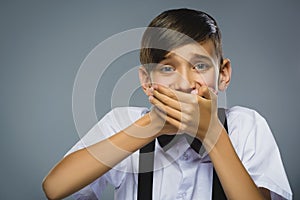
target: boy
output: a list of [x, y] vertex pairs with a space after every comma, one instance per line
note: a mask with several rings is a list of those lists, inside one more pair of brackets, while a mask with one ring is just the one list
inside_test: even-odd
[[[137, 199], [138, 193], [138, 167], [144, 163], [139, 163], [139, 150], [152, 141], [165, 135], [179, 135], [167, 149], [159, 142], [155, 143], [153, 186], [152, 194], [154, 199], [212, 199], [213, 168], [214, 168], [227, 199], [292, 199], [292, 195], [276, 143], [266, 122], [259, 114], [252, 110], [240, 107], [234, 107], [225, 111], [228, 125], [228, 132], [219, 119], [217, 105], [217, 90], [223, 91], [228, 87], [231, 76], [231, 68], [230, 61], [222, 56], [221, 38], [220, 31], [214, 19], [204, 12], [187, 9], [178, 9], [163, 12], [152, 21], [143, 35], [140, 57], [142, 67], [138, 70], [143, 91], [149, 96], [149, 101], [154, 105], [153, 109], [130, 107], [114, 109], [105, 116], [88, 132], [86, 136], [69, 151], [67, 156], [54, 167], [44, 180], [43, 187], [48, 199], [59, 199], [74, 193], [74, 197], [78, 199], [98, 199], [108, 181], [115, 187], [115, 199]], [[206, 152], [200, 153], [192, 148], [185, 134], [194, 137], [201, 142]]]

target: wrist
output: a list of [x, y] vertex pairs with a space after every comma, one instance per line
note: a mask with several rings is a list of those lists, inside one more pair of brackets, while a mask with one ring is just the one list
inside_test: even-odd
[[155, 124], [149, 112], [142, 117], [136, 121], [124, 130], [124, 131], [126, 134], [136, 138], [145, 139], [150, 139], [152, 140], [158, 136], [159, 130]]
[[201, 140], [207, 152], [209, 152], [213, 149], [220, 138], [220, 135], [224, 133], [226, 133], [226, 131], [222, 124], [219, 120], [216, 120], [214, 124], [210, 124], [210, 125], [206, 134], [205, 133], [205, 137]]

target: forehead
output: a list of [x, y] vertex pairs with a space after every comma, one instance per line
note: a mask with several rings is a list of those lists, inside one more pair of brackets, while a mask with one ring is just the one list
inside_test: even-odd
[[196, 58], [198, 58], [209, 59], [212, 63], [216, 63], [217, 65], [217, 58], [216, 51], [214, 43], [210, 40], [208, 40], [203, 42], [197, 43], [190, 43], [176, 48], [170, 51], [165, 57], [167, 59], [171, 58], [175, 56], [179, 56], [183, 58], [188, 61], [190, 61]]

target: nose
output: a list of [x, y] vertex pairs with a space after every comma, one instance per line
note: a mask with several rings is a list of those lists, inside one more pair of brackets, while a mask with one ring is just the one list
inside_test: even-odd
[[193, 73], [190, 69], [189, 67], [183, 67], [178, 74], [174, 89], [184, 92], [189, 93], [196, 88], [197, 82], [199, 85], [198, 81]]

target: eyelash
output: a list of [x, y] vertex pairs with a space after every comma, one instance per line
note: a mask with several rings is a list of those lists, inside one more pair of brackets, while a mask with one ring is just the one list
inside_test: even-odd
[[165, 71], [165, 69], [172, 69], [173, 72], [174, 70], [175, 69], [171, 66], [162, 66], [164, 67], [160, 68], [160, 71], [163, 72], [171, 72], [169, 71]]
[[[210, 67], [210, 66], [204, 63], [199, 63], [195, 65], [194, 64], [193, 69], [195, 69], [196, 71], [203, 72], [209, 69]], [[166, 65], [160, 68], [160, 70], [161, 72], [166, 73], [175, 71], [174, 67], [173, 67], [169, 65]], [[202, 66], [201, 69], [197, 69], [197, 66]]]
[[[196, 69], [198, 71], [207, 71], [205, 70], [209, 69], [209, 65], [208, 65], [204, 63], [199, 63], [195, 65], [194, 64], [193, 69]], [[197, 69], [197, 66], [201, 66], [200, 65], [204, 67], [205, 68]]]

